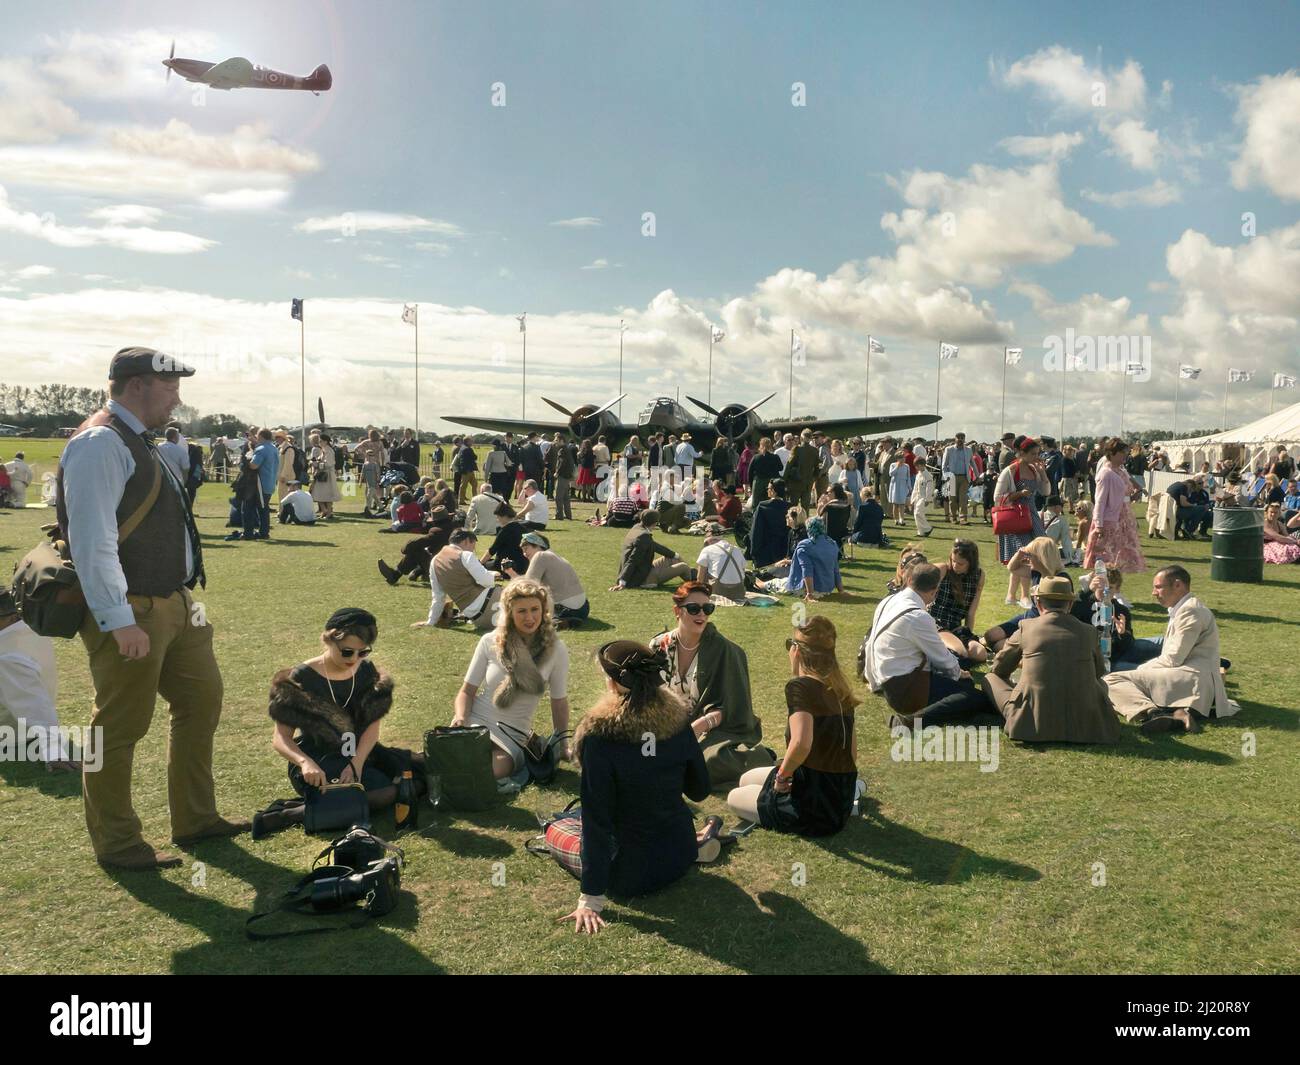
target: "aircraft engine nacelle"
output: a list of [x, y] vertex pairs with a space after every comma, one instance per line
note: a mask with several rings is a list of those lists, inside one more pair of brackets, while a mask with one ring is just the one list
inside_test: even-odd
[[590, 404], [577, 408], [570, 417], [570, 430], [578, 440], [594, 439], [604, 433], [612, 433], [619, 423], [618, 415], [610, 410], [602, 410], [599, 406]]
[[715, 420], [715, 427], [720, 435], [735, 440], [742, 440], [758, 430], [761, 420], [756, 412], [741, 404], [732, 404], [723, 408], [718, 414]]

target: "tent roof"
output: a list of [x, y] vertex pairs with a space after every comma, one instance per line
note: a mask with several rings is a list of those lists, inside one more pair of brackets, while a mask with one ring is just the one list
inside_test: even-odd
[[1300, 443], [1300, 402], [1236, 428], [1201, 437], [1157, 441], [1158, 446], [1168, 449], [1234, 444], [1252, 446], [1282, 444], [1291, 445]]

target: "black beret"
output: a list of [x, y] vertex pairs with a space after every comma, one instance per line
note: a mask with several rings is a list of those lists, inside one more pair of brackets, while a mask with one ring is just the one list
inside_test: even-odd
[[112, 357], [109, 370], [109, 381], [118, 381], [137, 376], [152, 375], [184, 377], [194, 376], [196, 370], [175, 357], [146, 347], [128, 347], [120, 350]]
[[361, 608], [349, 607], [337, 610], [327, 621], [325, 627], [326, 631], [356, 627], [377, 628], [377, 621], [373, 614]]

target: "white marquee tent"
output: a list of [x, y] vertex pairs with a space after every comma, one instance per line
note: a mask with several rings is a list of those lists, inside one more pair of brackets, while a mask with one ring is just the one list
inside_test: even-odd
[[1286, 447], [1293, 456], [1300, 447], [1300, 402], [1239, 427], [1202, 437], [1160, 441], [1156, 444], [1167, 452], [1174, 467], [1186, 466], [1189, 470], [1196, 471], [1202, 462], [1214, 463], [1224, 458], [1244, 460], [1250, 469], [1264, 464], [1282, 447]]

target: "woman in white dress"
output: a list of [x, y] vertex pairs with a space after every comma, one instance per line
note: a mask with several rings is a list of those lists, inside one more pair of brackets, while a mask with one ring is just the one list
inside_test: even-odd
[[[492, 770], [498, 780], [525, 772], [525, 753], [520, 737], [533, 738], [533, 720], [544, 693], [549, 692], [554, 735], [567, 732], [570, 711], [567, 693], [568, 651], [557, 635], [548, 588], [524, 576], [511, 581], [501, 594], [496, 629], [480, 638], [455, 703], [452, 727], [481, 724], [489, 730], [493, 743]], [[565, 743], [564, 758], [571, 758], [571, 747]]]
[[[330, 519], [334, 517], [333, 504], [341, 499], [335, 463], [335, 452], [329, 435], [315, 432], [311, 437], [310, 468], [313, 480], [310, 491], [313, 500], [317, 503], [321, 518]], [[322, 472], [326, 475], [324, 480], [318, 479]]]

